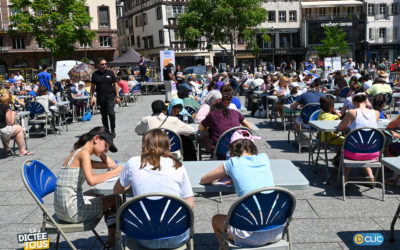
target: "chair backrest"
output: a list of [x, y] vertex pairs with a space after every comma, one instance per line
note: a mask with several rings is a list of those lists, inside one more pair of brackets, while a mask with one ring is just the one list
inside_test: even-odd
[[333, 95], [329, 94], [325, 94], [325, 97], [327, 97], [334, 101], [335, 101], [335, 97]]
[[311, 103], [306, 105], [305, 105], [301, 111], [300, 117], [302, 121], [304, 124], [308, 124], [309, 121], [312, 114], [316, 111], [320, 109], [320, 105], [317, 103]]
[[[168, 129], [162, 128], [154, 128], [156, 129], [160, 129], [165, 132], [166, 132], [169, 137], [170, 141], [170, 152], [174, 152], [179, 150], [181, 151], [183, 150], [182, 145], [182, 141], [180, 135]], [[147, 133], [151, 131], [150, 129]]]
[[139, 92], [141, 89], [142, 84], [140, 83], [132, 87], [131, 92], [132, 93]]
[[321, 110], [316, 110], [318, 111], [313, 112], [311, 116], [310, 117], [309, 121], [317, 121], [318, 119], [319, 113], [320, 115]]
[[284, 103], [285, 104], [292, 104], [296, 99], [296, 97], [294, 96], [291, 96], [287, 97]]
[[287, 189], [276, 187], [272, 187], [268, 188], [261, 188], [253, 191], [243, 196], [233, 204], [229, 210], [225, 223], [225, 228], [228, 224], [240, 230], [255, 231], [266, 229], [270, 229], [271, 227], [283, 225], [288, 223], [291, 221], [294, 210], [296, 206], [296, 200], [293, 194]]
[[193, 115], [196, 111], [196, 109], [191, 106], [185, 106], [184, 108], [187, 110], [190, 115]]
[[392, 101], [393, 97], [392, 99], [392, 94], [390, 93], [381, 93], [385, 95], [386, 101], [386, 106], [389, 105], [391, 105]]
[[36, 115], [40, 114], [44, 114], [46, 113], [45, 109], [41, 103], [34, 101], [32, 102], [27, 102], [25, 106], [27, 111], [31, 112], [30, 113], [31, 118], [32, 118]]
[[234, 127], [224, 132], [219, 138], [216, 145], [214, 152], [214, 158], [217, 157], [217, 154], [222, 156], [226, 156], [227, 151], [228, 153], [230, 141], [232, 136], [235, 131], [240, 130], [245, 130], [252, 134], [252, 132], [246, 127], [240, 126], [236, 126], [238, 127]]
[[49, 168], [39, 161], [34, 160], [32, 161], [26, 161], [23, 165], [21, 169], [21, 176], [26, 187], [31, 194], [38, 203], [39, 200], [42, 204], [44, 203], [43, 198], [48, 194], [54, 192], [56, 185], [57, 178]]
[[350, 89], [349, 87], [345, 87], [341, 89], [339, 93], [339, 97], [342, 98], [346, 98], [350, 90]]
[[186, 201], [176, 196], [163, 193], [149, 193], [143, 195], [137, 196], [125, 203], [118, 209], [116, 218], [117, 222], [118, 237], [120, 237], [122, 232], [128, 236], [137, 239], [148, 240], [163, 239], [179, 235], [183, 233], [188, 229], [191, 228], [191, 235], [193, 235], [193, 230], [194, 218], [193, 211]]
[[385, 137], [382, 131], [374, 128], [364, 127], [365, 128], [360, 128], [352, 131], [345, 137], [344, 142], [342, 146], [343, 148], [342, 152], [346, 151], [352, 153], [361, 154], [381, 152], [383, 151], [385, 143]]

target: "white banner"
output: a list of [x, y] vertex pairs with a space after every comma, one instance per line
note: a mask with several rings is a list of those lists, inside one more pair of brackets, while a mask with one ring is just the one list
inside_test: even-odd
[[161, 81], [163, 81], [163, 68], [168, 65], [169, 62], [172, 62], [175, 67], [175, 55], [174, 50], [161, 50], [160, 53], [160, 65], [161, 77]]
[[339, 70], [339, 72], [342, 68], [341, 59], [341, 57], [332, 57], [332, 70], [337, 71], [335, 70]]

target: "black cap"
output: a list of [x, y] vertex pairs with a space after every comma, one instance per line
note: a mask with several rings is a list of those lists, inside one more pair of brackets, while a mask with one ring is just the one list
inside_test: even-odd
[[113, 136], [110, 134], [105, 132], [97, 131], [92, 131], [94, 132], [90, 132], [89, 134], [94, 136], [97, 135], [104, 139], [106, 142], [110, 144], [109, 151], [114, 153], [118, 151], [118, 150], [114, 144], [113, 143]]

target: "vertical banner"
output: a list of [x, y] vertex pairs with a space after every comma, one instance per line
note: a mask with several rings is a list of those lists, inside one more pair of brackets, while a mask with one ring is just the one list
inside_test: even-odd
[[330, 57], [326, 57], [325, 56], [324, 61], [325, 70], [329, 70], [328, 69], [329, 66], [331, 70], [333, 69], [332, 60], [332, 58]]
[[332, 70], [335, 70], [333, 71], [339, 70], [339, 72], [342, 68], [341, 58], [340, 56], [338, 57], [333, 57], [332, 60], [332, 66], [333, 64]]
[[175, 67], [175, 55], [174, 50], [161, 50], [160, 53], [160, 65], [161, 77], [161, 81], [163, 81], [163, 68], [168, 65], [169, 62], [172, 62]]

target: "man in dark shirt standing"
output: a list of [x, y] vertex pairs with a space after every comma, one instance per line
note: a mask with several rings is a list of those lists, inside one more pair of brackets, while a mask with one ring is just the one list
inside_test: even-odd
[[172, 90], [172, 83], [173, 83], [177, 84], [178, 82], [176, 80], [174, 75], [172, 71], [173, 63], [169, 61], [168, 65], [163, 68], [163, 77], [165, 88], [165, 102], [169, 102], [171, 100]]
[[140, 56], [139, 64], [140, 70], [141, 82], [146, 82], [146, 76], [147, 66], [147, 62], [144, 58], [143, 56]]
[[102, 118], [102, 123], [105, 128], [110, 129], [108, 119], [110, 119], [111, 133], [114, 137], [116, 136], [115, 129], [115, 114], [114, 109], [115, 103], [120, 104], [119, 90], [116, 77], [113, 72], [107, 69], [107, 61], [103, 58], [98, 59], [98, 60], [98, 69], [92, 74], [92, 78], [91, 82], [92, 84], [90, 96], [91, 98], [90, 102], [92, 106], [96, 103], [93, 98], [95, 88], [97, 93], [97, 102], [99, 105]]

